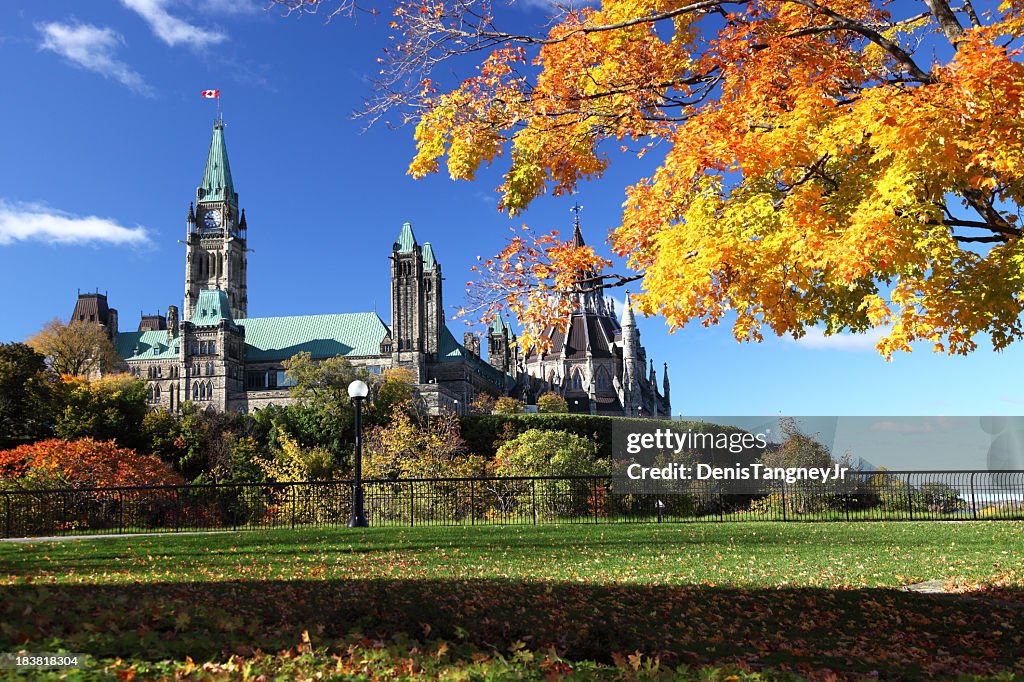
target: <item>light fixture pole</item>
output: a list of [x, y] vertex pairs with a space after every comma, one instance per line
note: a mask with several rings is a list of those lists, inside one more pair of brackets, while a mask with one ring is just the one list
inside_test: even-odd
[[356, 380], [350, 383], [348, 390], [349, 397], [355, 404], [355, 462], [352, 511], [348, 527], [369, 527], [364, 511], [364, 495], [362, 479], [362, 426], [361, 419], [362, 403], [368, 394], [368, 387], [366, 383], [360, 380]]

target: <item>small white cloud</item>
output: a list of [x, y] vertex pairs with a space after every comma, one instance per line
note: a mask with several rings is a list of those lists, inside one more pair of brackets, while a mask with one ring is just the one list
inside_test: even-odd
[[167, 0], [121, 0], [122, 4], [127, 8], [135, 12], [143, 18], [157, 37], [169, 46], [175, 46], [181, 44], [186, 44], [198, 49], [223, 42], [227, 39], [228, 35], [220, 31], [203, 29], [172, 15], [166, 10]]
[[17, 241], [35, 240], [55, 244], [85, 244], [104, 243], [118, 245], [142, 245], [150, 242], [146, 230], [138, 226], [131, 228], [122, 226], [112, 220], [93, 216], [80, 217], [36, 204], [13, 204], [0, 199], [0, 245], [7, 245]]
[[817, 349], [851, 351], [875, 351], [879, 339], [889, 331], [885, 329], [875, 329], [863, 334], [857, 334], [843, 333], [826, 335], [823, 328], [814, 327], [809, 329], [803, 337], [794, 340], [790, 337], [785, 337], [791, 341], [806, 348]]
[[135, 71], [126, 63], [117, 59], [115, 55], [118, 48], [124, 44], [123, 37], [111, 28], [102, 28], [87, 24], [64, 24], [57, 21], [35, 26], [43, 36], [41, 49], [53, 51], [81, 67], [116, 80], [135, 91], [150, 96], [152, 91], [140, 74]]

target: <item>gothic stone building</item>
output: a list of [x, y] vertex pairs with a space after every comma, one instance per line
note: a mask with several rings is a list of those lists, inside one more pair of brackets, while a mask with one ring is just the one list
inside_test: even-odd
[[[497, 318], [487, 334], [487, 360], [482, 359], [480, 338], [467, 332], [460, 344], [444, 321], [442, 265], [430, 243], [419, 244], [409, 223], [403, 224], [390, 252], [391, 325], [372, 312], [250, 318], [247, 314], [247, 219], [232, 181], [222, 120], [215, 123], [203, 177], [186, 217], [186, 257], [183, 307], [169, 306], [166, 315], [144, 315], [136, 331], [119, 331], [117, 311], [109, 307], [106, 294], [80, 292], [72, 318], [105, 324], [130, 373], [146, 380], [152, 408], [177, 411], [186, 400], [219, 410], [249, 411], [290, 401], [283, 362], [302, 351], [319, 360], [341, 355], [373, 374], [396, 366], [410, 370], [431, 413], [449, 410], [461, 412], [480, 394], [517, 396], [531, 403], [541, 394], [551, 390], [564, 395], [573, 412], [635, 416], [671, 415], [666, 372], [663, 393], [658, 392], [652, 363], [650, 377], [644, 375], [645, 354], [628, 304], [620, 325], [612, 305], [596, 294], [583, 294], [566, 332], [554, 335], [550, 352], [520, 354], [514, 332], [504, 320]], [[582, 242], [577, 215], [575, 236]]]

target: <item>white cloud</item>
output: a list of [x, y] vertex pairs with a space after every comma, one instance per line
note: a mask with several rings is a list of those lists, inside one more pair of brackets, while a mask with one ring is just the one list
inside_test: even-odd
[[816, 327], [808, 329], [805, 335], [798, 339], [786, 338], [793, 342], [806, 348], [817, 349], [849, 351], [876, 351], [876, 345], [881, 337], [889, 331], [885, 329], [875, 329], [863, 334], [842, 333], [830, 335], [826, 335], [824, 329]]
[[131, 228], [122, 226], [112, 220], [93, 216], [80, 217], [36, 204], [13, 204], [0, 199], [0, 245], [7, 245], [17, 241], [35, 240], [55, 244], [94, 244], [99, 242], [117, 245], [142, 245], [150, 242], [146, 230], [139, 226]]
[[187, 44], [198, 49], [223, 42], [228, 38], [227, 34], [216, 30], [209, 30], [198, 27], [170, 14], [165, 7], [169, 4], [167, 0], [120, 0], [124, 6], [140, 15], [148, 24], [156, 36], [169, 46], [175, 46], [181, 44]]
[[113, 78], [133, 90], [142, 94], [151, 95], [152, 91], [140, 74], [135, 71], [127, 64], [117, 59], [115, 55], [118, 48], [124, 44], [123, 37], [111, 28], [102, 28], [87, 24], [64, 24], [57, 21], [35, 26], [43, 36], [42, 49], [53, 51], [80, 66], [109, 78]]

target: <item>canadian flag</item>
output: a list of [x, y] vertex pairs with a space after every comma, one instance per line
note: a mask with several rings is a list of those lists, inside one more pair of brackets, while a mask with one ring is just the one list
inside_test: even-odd
[[202, 90], [201, 93], [201, 97], [206, 98], [219, 98], [219, 90]]

